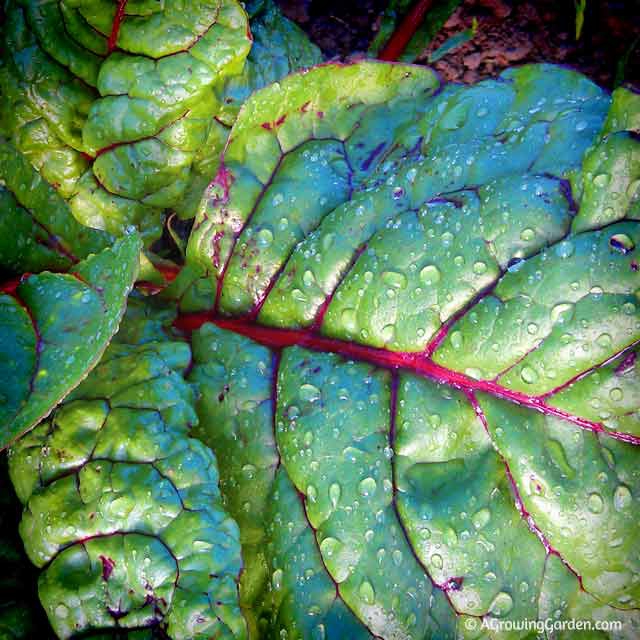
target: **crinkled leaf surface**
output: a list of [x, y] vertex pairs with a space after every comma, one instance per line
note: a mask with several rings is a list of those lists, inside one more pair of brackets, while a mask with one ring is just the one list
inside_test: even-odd
[[135, 225], [148, 245], [160, 235], [163, 212], [168, 206], [184, 217], [193, 217], [203, 191], [217, 168], [220, 154], [240, 104], [252, 91], [296, 69], [320, 62], [320, 53], [301, 30], [287, 20], [271, 2], [255, 9], [249, 36], [247, 16], [235, 0], [171, 1], [155, 5], [130, 3], [72, 2], [55, 4], [17, 0], [8, 4], [4, 56], [0, 64], [0, 98], [3, 107], [0, 129], [69, 204], [74, 216], [83, 224], [119, 234], [130, 225]]
[[[191, 360], [191, 350], [186, 342], [169, 338], [164, 328], [166, 313], [145, 310], [134, 300], [121, 330], [89, 377], [56, 409], [50, 420], [39, 425], [10, 450], [10, 475], [25, 509], [19, 530], [32, 563], [43, 569], [39, 582], [39, 596], [57, 636], [66, 638], [95, 629], [145, 630], [174, 639], [245, 638], [245, 623], [239, 611], [237, 581], [242, 564], [237, 526], [221, 506], [216, 461], [211, 451], [188, 434], [196, 422], [193, 388], [182, 377]], [[150, 637], [147, 633], [130, 637]]]
[[76, 265], [73, 271], [67, 274], [46, 272], [24, 275], [20, 280], [7, 283], [0, 291], [0, 447], [5, 446], [37, 423], [80, 382], [98, 361], [117, 329], [137, 273], [140, 242], [136, 236], [129, 236], [115, 243], [113, 247], [91, 256]]
[[111, 245], [114, 239], [105, 232], [83, 226], [73, 217], [64, 199], [47, 183], [11, 143], [0, 143], [0, 226], [0, 266], [14, 273], [37, 272], [47, 269], [62, 271], [68, 269], [80, 260]]
[[[233, 128], [221, 171], [203, 201], [189, 247], [192, 271], [207, 275], [184, 293], [183, 308], [209, 304], [209, 311], [182, 317], [177, 324], [193, 332], [194, 365], [189, 376], [200, 388], [198, 435], [220, 455], [225, 503], [240, 525], [245, 563], [240, 598], [256, 638], [521, 638], [533, 632], [489, 629], [494, 621], [557, 620], [620, 621], [619, 630], [588, 632], [584, 637], [636, 638], [640, 632], [638, 516], [640, 423], [637, 347], [640, 336], [640, 223], [634, 220], [638, 196], [626, 178], [623, 198], [614, 179], [592, 190], [594, 156], [607, 144], [606, 161], [632, 167], [639, 142], [621, 129], [638, 118], [625, 91], [608, 96], [580, 74], [550, 66], [526, 66], [473, 86], [440, 86], [429, 71], [397, 64], [328, 65], [287, 79], [250, 97]], [[595, 198], [615, 201], [616, 217], [594, 222]], [[548, 637], [573, 638], [575, 631], [556, 629]]]
[[171, 1], [153, 4], [133, 2], [106, 3], [95, 0], [53, 3], [36, 0], [14, 1], [7, 6], [3, 62], [0, 68], [0, 90], [3, 104], [0, 129], [69, 203], [73, 214], [83, 224], [120, 234], [130, 225], [136, 225], [148, 244], [160, 235], [163, 209], [179, 205], [192, 179], [192, 169], [209, 150], [207, 144], [214, 116], [221, 110], [213, 88], [229, 76], [240, 72], [251, 44], [246, 15], [237, 0]]

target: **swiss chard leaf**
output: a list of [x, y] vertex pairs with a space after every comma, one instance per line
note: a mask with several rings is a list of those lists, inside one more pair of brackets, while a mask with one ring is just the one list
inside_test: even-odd
[[205, 276], [181, 290], [184, 309], [205, 308], [205, 312], [181, 317], [177, 324], [193, 333], [194, 365], [189, 378], [200, 387], [198, 436], [224, 459], [222, 489], [229, 510], [239, 523], [246, 565], [240, 595], [256, 637], [327, 638], [524, 637], [497, 630], [497, 623], [547, 619], [621, 623], [608, 636], [630, 638], [637, 635], [640, 569], [636, 528], [640, 474], [637, 468], [640, 422], [636, 356], [640, 335], [637, 198], [633, 172], [623, 173], [624, 198], [612, 187], [597, 197], [616, 201], [616, 219], [593, 222], [592, 157], [615, 136], [625, 136], [627, 146], [607, 146], [606, 162], [623, 164], [637, 152], [634, 103], [623, 91], [611, 98], [579, 74], [547, 65], [523, 67], [472, 87], [439, 87], [429, 71], [396, 65], [363, 63], [321, 67], [258, 92], [247, 101], [232, 131], [221, 171], [205, 195], [188, 248], [191, 273]]
[[193, 389], [182, 377], [192, 358], [188, 343], [170, 338], [165, 329], [166, 313], [145, 309], [134, 299], [122, 328], [91, 375], [56, 409], [50, 420], [39, 425], [10, 450], [10, 474], [18, 495], [25, 506], [20, 531], [28, 556], [42, 571], [39, 581], [40, 600], [58, 637], [63, 638], [107, 629], [131, 630], [131, 637], [168, 637], [187, 640], [246, 637], [245, 624], [238, 607], [237, 579], [242, 565], [237, 526], [221, 507], [216, 461], [211, 451], [188, 435], [196, 420]]
[[0, 385], [2, 389], [2, 402], [0, 406], [0, 446], [4, 447], [44, 418], [87, 374], [98, 361], [117, 329], [137, 273], [140, 242], [136, 236], [129, 236], [75, 266], [74, 271], [67, 274], [46, 272], [25, 275], [19, 280], [7, 283], [0, 291]]

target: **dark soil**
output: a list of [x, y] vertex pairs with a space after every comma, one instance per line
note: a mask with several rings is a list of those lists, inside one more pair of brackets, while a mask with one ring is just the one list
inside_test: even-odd
[[[473, 19], [477, 20], [478, 28], [474, 38], [433, 65], [445, 79], [466, 82], [496, 75], [507, 66], [544, 61], [567, 65], [581, 71], [601, 85], [610, 88], [614, 86], [622, 58], [640, 34], [640, 0], [616, 1], [587, 0], [583, 30], [579, 41], [575, 40], [575, 9], [573, 0], [544, 0], [519, 2], [515, 0], [466, 0], [450, 18], [436, 38], [418, 60], [425, 63], [429, 53], [451, 36], [470, 27]], [[378, 27], [380, 14], [385, 8], [386, 0], [278, 0], [286, 15], [298, 23], [322, 49], [328, 57], [345, 57], [366, 50]], [[640, 39], [626, 66], [623, 80], [640, 87]]]

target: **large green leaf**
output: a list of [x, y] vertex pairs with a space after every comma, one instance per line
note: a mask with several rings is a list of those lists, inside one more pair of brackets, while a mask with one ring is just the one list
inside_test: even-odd
[[166, 313], [145, 308], [134, 300], [121, 330], [94, 371], [50, 417], [10, 449], [10, 474], [19, 497], [25, 506], [20, 531], [29, 559], [42, 570], [39, 582], [40, 599], [58, 637], [67, 638], [94, 630], [132, 630], [131, 638], [164, 637], [187, 640], [246, 637], [245, 625], [238, 607], [237, 581], [242, 565], [237, 525], [221, 507], [216, 460], [210, 450], [188, 435], [196, 420], [193, 388], [182, 378], [192, 356], [188, 343], [170, 338], [165, 331]]
[[137, 273], [140, 242], [137, 236], [129, 236], [75, 266], [74, 271], [67, 274], [46, 272], [25, 275], [18, 281], [7, 283], [0, 291], [0, 447], [4, 447], [42, 419], [82, 380], [98, 361], [117, 329]]
[[614, 220], [593, 221], [594, 193], [588, 188], [594, 155], [615, 136], [625, 135], [625, 147], [609, 146], [603, 157], [614, 166], [640, 144], [630, 132], [637, 104], [622, 91], [611, 98], [578, 73], [546, 65], [526, 66], [477, 85], [440, 87], [427, 69], [369, 62], [321, 67], [258, 92], [246, 102], [231, 133], [222, 169], [203, 200], [188, 250], [191, 285], [179, 290], [184, 309], [205, 309], [177, 320], [180, 327], [194, 330], [192, 380], [200, 388], [198, 435], [221, 458], [222, 492], [229, 510], [239, 523], [246, 566], [240, 584], [241, 600], [255, 638], [526, 638], [542, 633], [551, 638], [573, 638], [578, 620], [586, 638], [636, 638], [640, 630], [640, 549], [636, 531], [638, 518], [640, 418], [636, 357], [640, 334], [640, 223], [634, 220], [638, 194], [625, 172], [625, 198], [606, 195], [620, 208]]

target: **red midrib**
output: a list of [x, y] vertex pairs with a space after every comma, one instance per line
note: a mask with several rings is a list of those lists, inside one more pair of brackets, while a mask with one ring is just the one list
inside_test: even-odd
[[581, 428], [606, 435], [631, 444], [640, 445], [640, 437], [606, 429], [602, 424], [574, 415], [548, 404], [546, 400], [547, 396], [535, 396], [508, 389], [491, 380], [477, 380], [437, 364], [425, 353], [394, 352], [327, 337], [320, 335], [313, 329], [281, 329], [263, 326], [242, 318], [238, 319], [219, 317], [211, 313], [182, 314], [175, 322], [176, 327], [189, 333], [210, 321], [219, 327], [247, 337], [258, 343], [273, 349], [280, 349], [293, 346], [299, 346], [318, 351], [335, 353], [347, 359], [364, 361], [388, 369], [404, 369], [468, 392], [483, 392], [535, 410], [545, 415], [556, 417], [567, 421]]
[[119, 30], [125, 15], [125, 11], [127, 0], [119, 0], [113, 22], [112, 29], [107, 42], [107, 50], [109, 54], [117, 48], [117, 41]]

